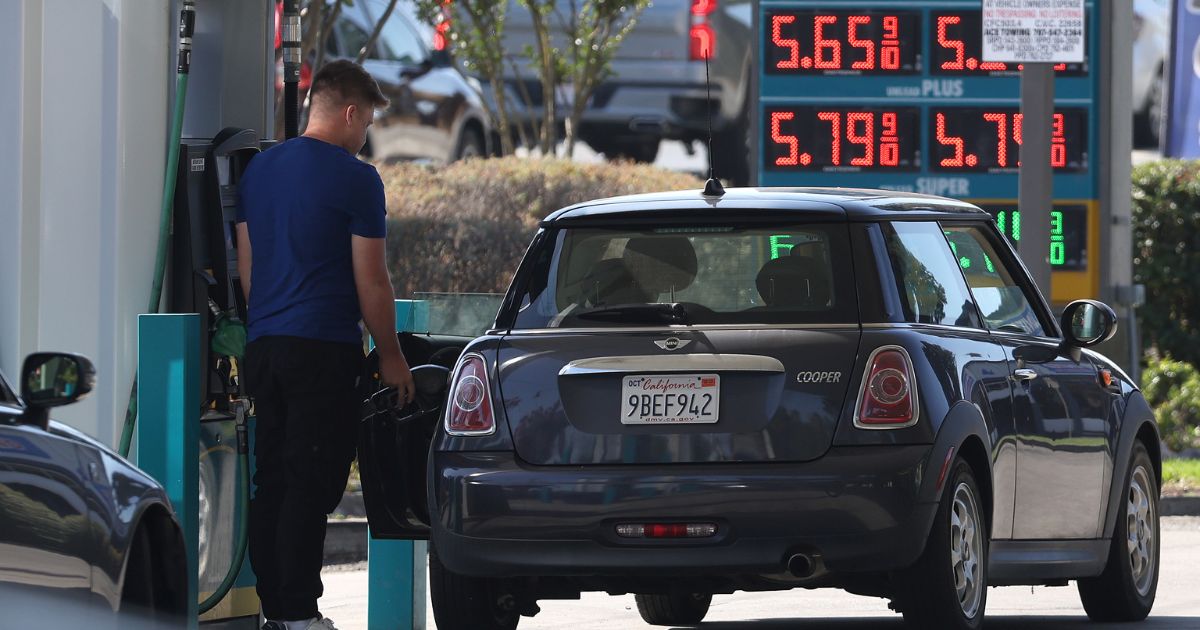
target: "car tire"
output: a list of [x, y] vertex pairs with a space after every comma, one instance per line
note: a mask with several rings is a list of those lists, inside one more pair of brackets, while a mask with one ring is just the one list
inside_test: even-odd
[[985, 507], [971, 468], [963, 459], [955, 459], [923, 553], [914, 565], [895, 576], [896, 602], [909, 626], [915, 628], [936, 628], [940, 630], [977, 630], [982, 627], [986, 604], [987, 584], [988, 528], [983, 516]]
[[663, 626], [688, 626], [701, 624], [708, 611], [712, 600], [712, 595], [708, 593], [684, 593], [680, 594], [635, 594], [638, 611], [642, 618], [647, 624]]
[[436, 625], [439, 630], [513, 630], [517, 627], [520, 616], [517, 610], [514, 597], [506, 591], [501, 580], [461, 575], [451, 571], [442, 564], [432, 543], [429, 548], [429, 564], [430, 594]]
[[486, 157], [486, 149], [483, 137], [478, 131], [469, 127], [464, 129], [460, 136], [454, 159], [455, 161], [467, 159], [476, 159]]
[[1106, 567], [1100, 576], [1078, 580], [1078, 588], [1081, 600], [1088, 617], [1094, 621], [1109, 622], [1126, 622], [1139, 621], [1147, 617], [1155, 600], [1159, 573], [1160, 539], [1158, 499], [1159, 494], [1153, 464], [1143, 444], [1136, 441], [1123, 488], [1121, 503], [1122, 511], [1115, 525]]

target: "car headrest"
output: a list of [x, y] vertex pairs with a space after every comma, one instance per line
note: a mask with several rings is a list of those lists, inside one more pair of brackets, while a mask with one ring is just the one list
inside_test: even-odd
[[828, 269], [814, 258], [806, 256], [785, 256], [768, 261], [759, 272], [756, 278], [756, 288], [766, 304], [770, 306], [805, 308], [816, 308], [828, 306], [831, 296], [831, 288]]
[[672, 290], [677, 292], [686, 289], [693, 281], [697, 272], [698, 264], [695, 251], [690, 241], [685, 236], [670, 236], [668, 237], [634, 237], [628, 241], [623, 254], [623, 262], [640, 287], [650, 294], [652, 299]]

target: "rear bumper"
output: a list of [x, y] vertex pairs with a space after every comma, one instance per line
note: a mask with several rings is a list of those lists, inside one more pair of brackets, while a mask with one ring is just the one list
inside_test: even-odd
[[[437, 452], [432, 460], [433, 541], [445, 566], [461, 574], [485, 576], [711, 575], [780, 574], [787, 557], [797, 552], [819, 554], [830, 572], [882, 571], [908, 566], [921, 554], [937, 504], [918, 502], [918, 489], [927, 469], [931, 446], [835, 447], [819, 460], [805, 463], [679, 465], [675, 466], [535, 467], [520, 463], [512, 453]], [[627, 522], [714, 522], [719, 529], [713, 538], [662, 542], [617, 538], [614, 525]]]

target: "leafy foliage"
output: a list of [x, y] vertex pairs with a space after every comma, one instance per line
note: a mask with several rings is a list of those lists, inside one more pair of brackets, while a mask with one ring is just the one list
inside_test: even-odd
[[565, 69], [564, 77], [573, 90], [572, 103], [567, 116], [565, 144], [567, 156], [572, 156], [580, 121], [597, 87], [614, 74], [610, 66], [617, 50], [642, 13], [650, 5], [650, 0], [565, 0], [569, 13], [563, 16], [560, 10], [559, 18], [566, 37], [566, 50], [563, 58]]
[[1146, 302], [1138, 310], [1144, 346], [1155, 356], [1170, 356], [1195, 365], [1200, 363], [1200, 161], [1162, 160], [1138, 166], [1133, 172], [1134, 281], [1146, 286]]
[[632, 193], [701, 188], [702, 182], [694, 177], [643, 165], [621, 164], [582, 164], [564, 160], [534, 160], [513, 157], [459, 162], [442, 167], [407, 164], [377, 164], [387, 190], [389, 267], [397, 297], [406, 297], [417, 291], [452, 292], [504, 292], [537, 227], [538, 221], [559, 208], [592, 199]]
[[1192, 364], [1168, 359], [1153, 361], [1142, 375], [1143, 394], [1154, 409], [1162, 439], [1170, 449], [1177, 452], [1190, 448], [1200, 448], [1200, 372]]

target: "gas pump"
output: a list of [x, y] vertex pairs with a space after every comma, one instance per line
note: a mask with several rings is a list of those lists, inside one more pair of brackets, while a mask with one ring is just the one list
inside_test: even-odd
[[[165, 311], [199, 318], [199, 338], [187, 381], [191, 409], [198, 409], [199, 431], [182, 432], [198, 450], [185, 449], [178, 467], [198, 470], [194, 491], [198, 499], [193, 522], [184, 524], [185, 531], [198, 542], [194, 565], [200, 624], [207, 628], [258, 629], [260, 605], [254, 588], [256, 581], [245, 555], [251, 472], [252, 409], [239, 375], [239, 360], [244, 353], [246, 308], [237, 267], [236, 226], [238, 184], [252, 157], [275, 142], [263, 137], [274, 128], [274, 3], [268, 1], [208, 0], [192, 11], [190, 1], [174, 0], [175, 7], [182, 9], [179, 44], [182, 61], [190, 62], [190, 88], [177, 90], [174, 98], [185, 100], [181, 125], [175, 129], [179, 140], [167, 263]], [[298, 34], [298, 15], [296, 11], [292, 30]]]
[[250, 488], [250, 406], [239, 376], [239, 359], [244, 353], [246, 308], [237, 267], [236, 235], [237, 188], [242, 174], [255, 154], [272, 143], [260, 140], [257, 131], [230, 127], [221, 130], [210, 140], [188, 139], [181, 143], [174, 212], [168, 310], [177, 313], [195, 313], [200, 315], [199, 379], [200, 405], [197, 559], [201, 622], [224, 628], [257, 628], [259, 609], [253, 574], [245, 560], [247, 512]]

